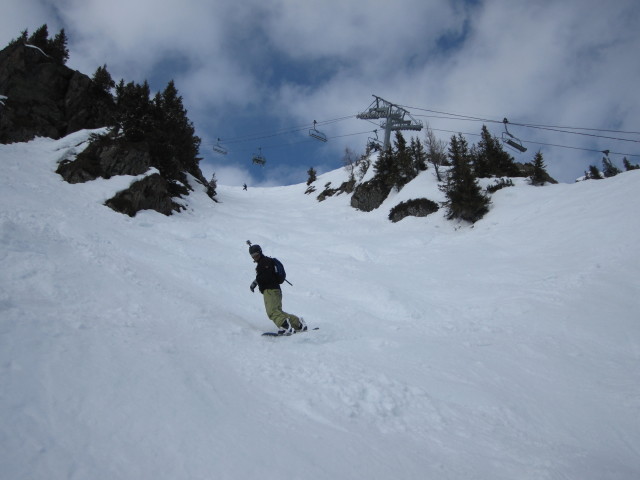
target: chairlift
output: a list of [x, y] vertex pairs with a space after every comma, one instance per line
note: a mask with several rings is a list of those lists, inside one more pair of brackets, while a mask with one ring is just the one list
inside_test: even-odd
[[317, 123], [314, 119], [313, 124], [313, 128], [309, 130], [309, 136], [323, 142], [327, 142], [327, 138], [325, 134], [321, 132], [316, 129], [316, 123]]
[[261, 147], [258, 148], [258, 153], [253, 155], [252, 159], [252, 163], [258, 165], [263, 166], [266, 164], [266, 160], [264, 156], [261, 153]]
[[218, 138], [217, 141], [217, 143], [212, 147], [214, 152], [222, 155], [226, 155], [228, 154], [228, 150], [221, 145], [220, 142], [220, 138]]
[[503, 121], [505, 129], [505, 132], [502, 133], [502, 141], [514, 149], [519, 151], [523, 153], [527, 151], [527, 148], [523, 146], [520, 140], [509, 132], [507, 128], [508, 121], [507, 118], [504, 118]]
[[377, 133], [377, 129], [376, 129], [372, 132], [375, 134], [375, 138], [372, 137], [368, 137], [367, 141], [367, 145], [369, 149], [377, 152], [382, 150], [382, 146], [379, 141]]

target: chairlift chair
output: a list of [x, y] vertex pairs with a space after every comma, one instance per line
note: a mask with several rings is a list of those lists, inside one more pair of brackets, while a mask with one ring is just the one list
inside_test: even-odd
[[214, 152], [222, 155], [226, 155], [228, 154], [228, 150], [223, 147], [220, 143], [220, 138], [218, 138], [217, 143], [212, 147]]
[[309, 130], [309, 136], [323, 142], [327, 142], [327, 138], [325, 134], [321, 132], [316, 129], [316, 123], [317, 123], [314, 119], [313, 124], [313, 128]]
[[253, 156], [252, 159], [252, 163], [255, 164], [262, 166], [266, 165], [266, 160], [264, 156], [261, 153], [261, 147], [259, 147], [258, 152], [258, 153]]
[[382, 150], [382, 146], [377, 140], [370, 138], [368, 140], [368, 146], [369, 150], [375, 151], [378, 152]]
[[503, 121], [505, 129], [505, 132], [502, 133], [502, 141], [514, 149], [519, 151], [523, 153], [527, 151], [527, 148], [523, 146], [520, 140], [509, 132], [507, 128], [508, 121], [507, 118], [504, 118]]
[[379, 141], [377, 133], [377, 129], [372, 132], [375, 134], [375, 138], [371, 137], [368, 137], [367, 142], [368, 147], [369, 149], [377, 152], [382, 150], [382, 146]]

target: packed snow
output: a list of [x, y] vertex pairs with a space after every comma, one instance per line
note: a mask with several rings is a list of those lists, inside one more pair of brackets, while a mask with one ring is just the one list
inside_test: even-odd
[[[424, 218], [409, 217], [393, 225], [387, 218], [390, 209], [404, 199], [423, 197], [443, 201], [432, 170], [426, 171], [370, 214], [352, 209], [344, 193], [318, 203], [315, 197], [328, 181], [335, 188], [348, 178], [344, 169], [319, 176], [315, 195], [305, 195], [306, 184], [268, 188], [218, 187], [218, 203], [211, 202], [200, 185], [184, 202], [186, 210], [169, 218], [149, 210], [131, 218], [104, 207], [104, 201], [136, 179], [128, 176], [71, 185], [54, 173], [58, 162], [82, 150], [90, 132], [83, 131], [57, 141], [41, 138], [28, 143], [0, 145], [0, 479], [172, 479], [359, 479], [624, 480], [640, 478], [640, 217], [640, 171], [628, 172], [607, 180], [533, 187], [521, 180], [493, 195], [490, 213], [473, 226], [445, 220], [443, 210]], [[283, 260], [292, 286], [284, 284], [284, 310], [301, 316], [318, 330], [279, 339], [260, 336], [276, 328], [265, 316], [261, 295], [248, 290], [255, 273], [245, 240], [260, 244], [266, 254]]]

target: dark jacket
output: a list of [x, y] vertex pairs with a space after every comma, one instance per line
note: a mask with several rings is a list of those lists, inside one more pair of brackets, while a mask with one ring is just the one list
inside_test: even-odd
[[272, 258], [262, 255], [258, 261], [256, 267], [256, 282], [261, 293], [268, 289], [276, 289], [280, 290], [280, 285], [277, 278], [274, 263]]

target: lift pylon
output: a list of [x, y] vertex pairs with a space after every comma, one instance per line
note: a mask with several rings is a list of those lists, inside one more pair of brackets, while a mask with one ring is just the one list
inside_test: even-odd
[[369, 120], [382, 119], [381, 127], [385, 129], [383, 148], [386, 151], [390, 144], [390, 137], [391, 131], [408, 130], [413, 130], [420, 131], [423, 127], [422, 122], [413, 118], [409, 112], [405, 109], [389, 102], [373, 94], [374, 100], [367, 110], [357, 115], [356, 118]]

